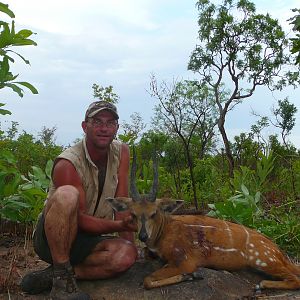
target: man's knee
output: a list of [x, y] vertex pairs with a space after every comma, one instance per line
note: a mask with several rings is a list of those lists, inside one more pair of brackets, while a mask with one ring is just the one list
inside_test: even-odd
[[135, 246], [129, 242], [125, 242], [120, 248], [118, 252], [118, 254], [116, 254], [117, 257], [115, 261], [115, 267], [118, 273], [119, 272], [123, 272], [130, 268], [135, 262], [137, 257], [137, 250]]
[[66, 185], [58, 187], [51, 197], [47, 201], [47, 206], [50, 208], [53, 204], [57, 205], [62, 208], [62, 209], [66, 207], [70, 209], [74, 208], [77, 209], [79, 201], [79, 193], [77, 189], [73, 186], [69, 185]]

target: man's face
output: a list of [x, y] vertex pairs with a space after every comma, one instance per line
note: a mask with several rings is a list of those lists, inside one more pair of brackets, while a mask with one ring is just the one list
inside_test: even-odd
[[86, 121], [82, 122], [82, 127], [86, 135], [87, 142], [90, 143], [97, 148], [107, 148], [110, 144], [114, 138], [119, 126], [117, 121], [111, 112], [106, 110], [101, 111], [91, 118], [88, 118]]

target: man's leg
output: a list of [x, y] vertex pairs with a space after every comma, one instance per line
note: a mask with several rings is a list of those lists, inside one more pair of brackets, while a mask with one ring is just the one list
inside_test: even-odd
[[53, 264], [53, 283], [50, 295], [50, 299], [90, 299], [89, 295], [79, 291], [76, 281], [74, 270], [70, 263], [70, 252], [72, 244], [76, 237], [78, 229], [78, 220], [79, 194], [76, 188], [67, 185], [59, 187], [50, 199], [48, 199], [45, 209], [45, 219], [44, 228], [52, 258]]
[[[79, 291], [76, 283], [74, 270], [70, 263], [70, 248], [77, 235], [77, 230], [79, 199], [78, 191], [72, 186], [62, 186], [57, 189], [51, 198], [48, 199], [43, 213], [44, 221], [40, 224], [38, 235], [36, 239], [37, 244], [35, 248], [40, 256], [47, 261], [53, 264], [49, 268], [26, 275], [23, 279], [21, 283], [22, 290], [31, 293], [33, 287], [33, 293], [49, 286], [49, 276], [52, 281], [52, 289], [50, 295], [51, 299], [91, 299], [88, 295]], [[40, 277], [39, 279], [34, 282], [35, 277]], [[38, 285], [35, 290], [35, 285]]]
[[96, 279], [109, 278], [117, 275], [125, 271], [131, 267], [136, 260], [137, 256], [137, 250], [135, 246], [130, 242], [120, 238], [113, 239], [107, 239], [102, 241], [98, 243], [91, 254], [81, 263], [75, 266], [75, 271], [78, 279]]
[[79, 194], [76, 188], [72, 186], [63, 186], [58, 188], [51, 198], [47, 200], [44, 214], [45, 218], [44, 228], [51, 254], [53, 263], [54, 265], [58, 263], [64, 263], [69, 261], [69, 257], [71, 246], [76, 237], [78, 226], [77, 227], [78, 217]]

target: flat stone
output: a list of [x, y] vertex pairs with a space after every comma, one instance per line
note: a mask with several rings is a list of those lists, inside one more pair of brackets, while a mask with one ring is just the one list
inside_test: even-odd
[[209, 300], [225, 300], [248, 299], [244, 297], [251, 297], [253, 294], [255, 283], [249, 281], [242, 278], [238, 275], [223, 271], [219, 271], [203, 268], [201, 272], [204, 278], [191, 281], [183, 282], [178, 284], [147, 290], [143, 288], [143, 278], [154, 271], [160, 268], [161, 264], [157, 261], [151, 261], [137, 262], [129, 270], [117, 278], [92, 281], [79, 281], [79, 287], [85, 292], [89, 293], [92, 299], [119, 300], [134, 300], [143, 299], [147, 300], [174, 299], [185, 299], [190, 300], [194, 299]]

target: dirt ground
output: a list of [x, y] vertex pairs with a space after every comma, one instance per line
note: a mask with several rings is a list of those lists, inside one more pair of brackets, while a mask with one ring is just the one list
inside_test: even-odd
[[[150, 290], [145, 290], [142, 283], [144, 277], [160, 267], [161, 263], [156, 260], [149, 261], [141, 260], [136, 263], [131, 269], [119, 277], [112, 279], [92, 281], [80, 281], [79, 286], [82, 290], [88, 292], [93, 300], [140, 300], [149, 299], [153, 300], [168, 299], [185, 299], [190, 300], [194, 299], [209, 300], [248, 300], [257, 299], [264, 300], [268, 299], [281, 300], [290, 300], [295, 299], [300, 300], [300, 290], [296, 291], [264, 291], [261, 293], [254, 293], [254, 286], [262, 279], [262, 275], [246, 271], [232, 273], [224, 271], [218, 271], [207, 269], [203, 269], [203, 280], [199, 280], [181, 283], [176, 285]], [[24, 237], [8, 234], [0, 234], [0, 300], [21, 300], [21, 299], [34, 300], [49, 299], [49, 292], [39, 295], [32, 296], [22, 293], [19, 287], [20, 281], [23, 275], [30, 271], [44, 268], [48, 265], [37, 258], [33, 251], [31, 241], [25, 241]]]

